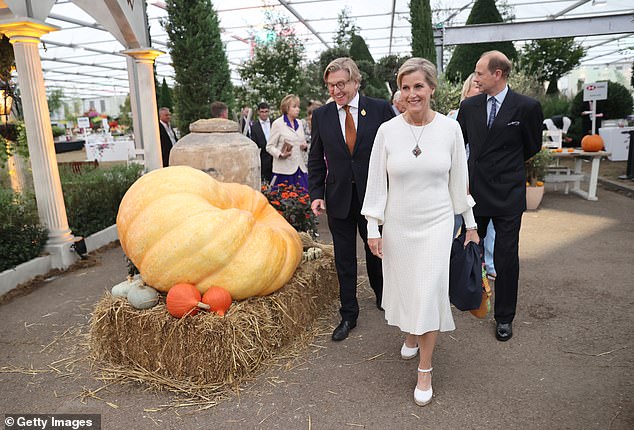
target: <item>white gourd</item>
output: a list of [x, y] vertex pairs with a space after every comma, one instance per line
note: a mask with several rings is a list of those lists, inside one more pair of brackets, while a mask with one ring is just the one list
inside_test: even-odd
[[112, 287], [111, 294], [116, 297], [126, 298], [131, 287], [133, 286], [142, 284], [143, 282], [140, 277], [140, 274], [133, 277], [129, 276], [126, 280]]
[[137, 309], [147, 309], [152, 307], [157, 304], [159, 299], [159, 295], [157, 291], [153, 288], [148, 286], [141, 282], [141, 284], [130, 287], [127, 297], [128, 301], [130, 305]]

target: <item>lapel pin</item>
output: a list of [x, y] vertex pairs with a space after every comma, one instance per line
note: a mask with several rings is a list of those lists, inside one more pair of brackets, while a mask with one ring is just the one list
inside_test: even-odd
[[362, 116], [366, 116], [366, 112], [365, 109], [362, 109], [360, 112]]

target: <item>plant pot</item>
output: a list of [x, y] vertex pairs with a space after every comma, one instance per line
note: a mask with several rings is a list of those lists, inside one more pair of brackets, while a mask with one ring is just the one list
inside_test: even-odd
[[542, 200], [544, 193], [544, 186], [537, 186], [533, 187], [527, 186], [526, 189], [526, 194], [527, 210], [536, 210], [539, 206]]

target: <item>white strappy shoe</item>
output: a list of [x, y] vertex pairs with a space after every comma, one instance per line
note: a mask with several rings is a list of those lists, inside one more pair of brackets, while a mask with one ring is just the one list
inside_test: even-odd
[[[419, 406], [424, 406], [430, 403], [432, 399], [433, 394], [433, 390], [431, 384], [429, 390], [421, 390], [416, 387], [414, 393], [414, 397], [415, 403]], [[426, 369], [422, 369], [418, 368], [418, 372], [425, 373], [432, 373], [433, 368]]]
[[404, 342], [401, 349], [401, 358], [405, 360], [408, 360], [413, 358], [416, 357], [419, 351], [419, 347], [418, 346], [414, 347], [408, 347]]

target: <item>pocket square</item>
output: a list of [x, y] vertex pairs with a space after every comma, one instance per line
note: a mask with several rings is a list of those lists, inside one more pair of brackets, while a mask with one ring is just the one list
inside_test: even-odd
[[518, 121], [512, 121], [507, 124], [507, 126], [516, 126], [520, 125], [520, 122]]

